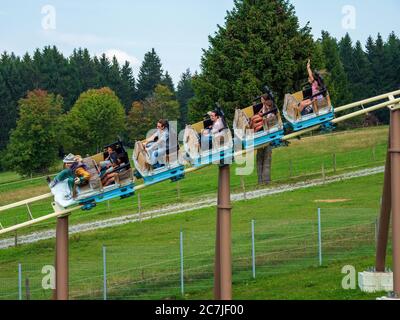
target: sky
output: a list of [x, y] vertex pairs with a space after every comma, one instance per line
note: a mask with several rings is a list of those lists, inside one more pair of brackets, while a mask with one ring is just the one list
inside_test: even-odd
[[[215, 33], [218, 24], [223, 25], [226, 11], [233, 9], [233, 0], [79, 0], [0, 0], [0, 51], [7, 51], [22, 55], [26, 52], [32, 53], [36, 48], [42, 48], [46, 45], [55, 45], [67, 56], [71, 54], [74, 48], [88, 48], [91, 54], [99, 55], [104, 52], [110, 57], [114, 55], [123, 63], [126, 59], [132, 64], [135, 76], [137, 74], [144, 55], [148, 51], [153, 47], [160, 56], [164, 69], [170, 73], [175, 83], [179, 81], [180, 75], [188, 68], [199, 71], [202, 53], [202, 49], [208, 48], [208, 36]], [[359, 40], [364, 44], [369, 34], [375, 37], [379, 31], [385, 39], [393, 30], [400, 37], [400, 23], [398, 19], [400, 0], [334, 0], [326, 1], [304, 0], [291, 0], [302, 27], [309, 21], [314, 37], [318, 38], [322, 30], [326, 30], [339, 39], [348, 31], [353, 40]]]

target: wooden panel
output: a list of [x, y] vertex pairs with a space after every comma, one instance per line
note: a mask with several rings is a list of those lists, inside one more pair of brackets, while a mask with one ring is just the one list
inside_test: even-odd
[[295, 99], [299, 101], [299, 102], [303, 100], [303, 93], [304, 92], [301, 91], [297, 92], [291, 95], [295, 98]]
[[204, 128], [204, 124], [202, 120], [201, 122], [199, 122], [195, 124], [191, 125], [191, 126], [197, 133], [201, 133], [201, 132]]
[[91, 160], [92, 159], [98, 164], [102, 161], [104, 161], [104, 154], [102, 153], [98, 153], [98, 154], [91, 156]]
[[249, 119], [254, 115], [254, 110], [253, 106], [249, 106], [251, 107], [248, 107], [242, 110], [246, 115]]

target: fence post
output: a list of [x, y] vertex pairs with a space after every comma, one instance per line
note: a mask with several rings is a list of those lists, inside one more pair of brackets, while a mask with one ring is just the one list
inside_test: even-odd
[[337, 167], [337, 162], [336, 153], [334, 153], [333, 156], [333, 166], [334, 172], [336, 175]]
[[18, 286], [19, 300], [22, 300], [22, 265], [20, 264], [18, 264]]
[[107, 247], [103, 246], [103, 299], [106, 300], [107, 300], [107, 278], [106, 261], [106, 248]]
[[318, 239], [319, 257], [319, 265], [322, 266], [322, 238], [321, 221], [321, 210], [322, 209], [318, 208]]
[[181, 197], [180, 182], [180, 181], [179, 179], [176, 183], [177, 189], [177, 198], [180, 199]]
[[29, 278], [26, 278], [25, 282], [26, 296], [26, 300], [30, 300], [30, 283]]
[[377, 247], [378, 239], [378, 235], [379, 225], [379, 221], [377, 217], [375, 220], [375, 242]]
[[137, 193], [138, 205], [139, 221], [142, 222], [141, 206], [141, 196], [140, 192]]
[[180, 234], [180, 260], [181, 278], [181, 293], [183, 297], [184, 295], [184, 260], [183, 243], [183, 231], [181, 231]]
[[240, 176], [242, 189], [243, 191], [243, 196], [244, 200], [247, 200], [247, 195], [245, 185], [244, 177], [242, 176]]
[[373, 161], [376, 161], [376, 147], [374, 144], [372, 151]]
[[[19, 231], [15, 230], [14, 237], [14, 242], [16, 248], [18, 245], [18, 232]], [[17, 216], [15, 216], [15, 226], [17, 223]]]
[[322, 176], [324, 184], [325, 182], [326, 178], [325, 171], [325, 167], [323, 162], [322, 164]]
[[255, 248], [255, 221], [253, 218], [252, 223], [252, 267], [253, 279], [257, 278], [256, 277], [256, 265]]
[[110, 200], [108, 200], [107, 203], [107, 210], [110, 211]]

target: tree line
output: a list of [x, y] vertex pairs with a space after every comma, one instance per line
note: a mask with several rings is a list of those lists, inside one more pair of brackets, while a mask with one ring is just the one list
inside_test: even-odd
[[192, 96], [191, 81], [192, 75], [189, 69], [183, 75], [176, 89], [168, 71], [164, 71], [159, 57], [154, 49], [145, 54], [137, 79], [133, 76], [132, 66], [127, 61], [121, 66], [116, 58], [108, 59], [104, 53], [99, 57], [90, 55], [87, 49], [75, 49], [70, 57], [66, 57], [55, 47], [46, 46], [41, 50], [37, 49], [32, 56], [27, 53], [22, 57], [17, 56], [13, 53], [4, 52], [0, 58], [0, 113], [1, 117], [0, 138], [0, 151], [6, 147], [10, 137], [10, 131], [16, 127], [19, 111], [19, 101], [26, 96], [28, 92], [38, 89], [63, 97], [62, 112], [67, 114], [82, 93], [90, 89], [96, 89], [107, 87], [114, 91], [120, 100], [127, 116], [131, 110], [134, 101], [144, 101], [153, 94], [157, 85], [164, 85], [179, 104], [179, 113], [184, 116], [179, 120], [185, 122], [187, 102]]
[[[15, 159], [19, 157], [27, 159], [20, 165], [21, 171], [39, 172], [49, 167], [48, 161], [37, 168], [27, 169], [27, 163], [54, 141], [52, 152], [55, 161], [64, 151], [85, 153], [97, 152], [103, 142], [110, 143], [118, 136], [130, 143], [142, 138], [159, 118], [177, 119], [181, 130], [185, 124], [199, 121], [217, 102], [223, 107], [228, 120], [232, 120], [235, 108], [247, 106], [268, 85], [274, 92], [280, 107], [285, 93], [299, 91], [307, 80], [306, 67], [307, 60], [311, 58], [312, 67], [323, 73], [334, 107], [400, 88], [400, 40], [394, 32], [385, 40], [379, 33], [376, 38], [369, 37], [364, 48], [360, 41], [353, 42], [348, 34], [338, 41], [325, 30], [316, 41], [312, 38], [310, 25], [301, 27], [292, 5], [287, 0], [235, 0], [233, 9], [227, 13], [224, 26], [219, 26], [215, 34], [209, 37], [209, 47], [202, 53], [200, 74], [192, 74], [189, 69], [183, 74], [176, 88], [169, 73], [163, 70], [161, 60], [154, 49], [146, 53], [136, 80], [129, 62], [120, 65], [116, 58], [108, 59], [104, 54], [99, 57], [90, 55], [88, 49], [77, 49], [67, 58], [54, 46], [36, 50], [31, 57], [28, 53], [21, 57], [5, 52], [0, 56], [0, 149], [3, 166], [16, 169]], [[388, 113], [382, 110], [375, 113], [377, 122], [388, 123]], [[362, 117], [344, 125], [358, 126], [362, 124]], [[37, 143], [38, 132], [43, 134], [42, 144]]]

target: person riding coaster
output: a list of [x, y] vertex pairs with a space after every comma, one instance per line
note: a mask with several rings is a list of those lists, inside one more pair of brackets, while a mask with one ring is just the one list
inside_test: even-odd
[[72, 197], [76, 196], [76, 191], [75, 186], [84, 186], [89, 182], [90, 178], [90, 174], [86, 165], [81, 161], [83, 161], [82, 157], [78, 155], [68, 154], [63, 160], [64, 166], [64, 170], [57, 174], [52, 182], [49, 176], [46, 180], [48, 183], [50, 188], [54, 188], [59, 182], [66, 180], [68, 184]]
[[186, 125], [183, 137], [183, 144], [184, 150], [183, 155], [183, 159], [189, 163], [195, 166], [216, 162], [220, 160], [228, 159], [231, 155], [233, 144], [232, 134], [225, 120], [224, 114], [221, 108], [219, 106], [213, 111], [208, 112], [203, 118], [203, 120], [193, 124], [188, 124]]
[[325, 85], [320, 72], [312, 71], [310, 61], [309, 59], [307, 65], [308, 77], [308, 81], [301, 91], [286, 94], [284, 98], [283, 114], [287, 121], [285, 127], [286, 129], [296, 131], [311, 127], [319, 124], [323, 124], [323, 130], [330, 130], [333, 125], [329, 122], [335, 118], [334, 110], [327, 87]]
[[279, 124], [279, 111], [276, 105], [275, 105], [273, 93], [271, 91], [266, 85], [264, 91], [267, 92], [254, 100], [256, 101], [260, 98], [262, 106], [258, 113], [251, 117], [250, 122], [250, 128], [254, 130], [254, 132], [258, 132], [262, 130], [267, 130], [271, 127], [275, 126]]
[[148, 163], [150, 165], [155, 169], [165, 166], [166, 162], [166, 158], [168, 149], [169, 139], [169, 122], [161, 118], [157, 123], [157, 129], [155, 133], [148, 138], [142, 142], [144, 148], [147, 152], [149, 156]]
[[200, 142], [202, 150], [208, 150], [212, 149], [212, 142], [214, 138], [214, 140], [223, 139], [224, 131], [227, 127], [224, 114], [221, 108], [217, 107], [216, 109], [207, 113], [205, 123], [208, 125], [202, 130]]
[[233, 123], [233, 127], [236, 140], [235, 144], [239, 146], [242, 142], [242, 147], [247, 149], [270, 143], [278, 144], [280, 138], [283, 137], [284, 131], [284, 124], [283, 124], [280, 111], [275, 102], [274, 95], [268, 86], [264, 86], [263, 94], [254, 99], [252, 105], [242, 109], [236, 107]]
[[311, 66], [311, 62], [312, 61], [308, 60], [307, 67], [308, 77], [308, 81], [310, 88], [305, 90], [304, 98], [305, 99], [298, 104], [298, 109], [299, 113], [303, 116], [314, 112], [313, 105], [314, 103], [321, 104], [324, 99], [323, 93], [327, 91], [321, 75], [318, 71], [312, 71]]

